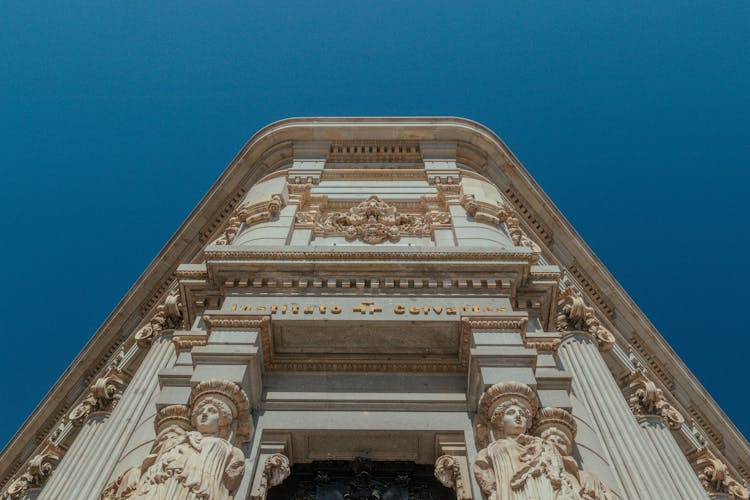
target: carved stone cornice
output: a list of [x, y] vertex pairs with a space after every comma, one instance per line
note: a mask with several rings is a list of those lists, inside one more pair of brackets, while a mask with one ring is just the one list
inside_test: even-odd
[[16, 500], [21, 498], [28, 492], [33, 489], [38, 489], [44, 486], [47, 480], [54, 470], [64, 454], [63, 450], [49, 442], [42, 451], [30, 460], [24, 473], [13, 481], [10, 484], [4, 493], [0, 497], [1, 500]]
[[284, 454], [276, 453], [267, 458], [263, 467], [261, 478], [257, 488], [250, 498], [253, 500], [265, 500], [269, 489], [282, 483], [291, 473], [290, 461]]
[[575, 291], [572, 287], [567, 287], [560, 294], [558, 298], [558, 313], [556, 321], [557, 330], [561, 332], [564, 337], [577, 332], [582, 332], [591, 335], [597, 343], [602, 352], [609, 351], [614, 345], [616, 340], [613, 334], [603, 326], [596, 316], [593, 308], [587, 305], [579, 293]]
[[182, 305], [180, 301], [180, 296], [178, 290], [173, 290], [167, 296], [164, 303], [157, 306], [154, 314], [150, 320], [135, 333], [134, 337], [138, 345], [143, 348], [148, 347], [159, 334], [164, 330], [175, 328], [179, 323], [182, 317]]
[[628, 376], [628, 402], [631, 409], [636, 417], [640, 418], [652, 415], [660, 417], [671, 429], [676, 430], [680, 429], [685, 420], [682, 414], [673, 406], [668, 401], [660, 388], [639, 369]]
[[215, 240], [212, 244], [217, 245], [230, 245], [236, 237], [243, 223], [248, 227], [271, 219], [278, 214], [284, 205], [284, 201], [280, 195], [274, 193], [268, 201], [253, 204], [244, 203], [234, 210], [228, 221], [221, 236]]
[[426, 251], [410, 252], [408, 248], [397, 251], [388, 250], [384, 251], [337, 249], [283, 250], [253, 249], [249, 247], [234, 247], [227, 250], [221, 250], [214, 248], [207, 249], [204, 254], [207, 260], [220, 259], [244, 259], [251, 258], [265, 260], [343, 260], [350, 259], [359, 261], [380, 260], [391, 260], [430, 261], [453, 260], [487, 261], [500, 260], [520, 260], [529, 261], [532, 255], [527, 252], [501, 251], [466, 251], [459, 248], [455, 251]]
[[127, 377], [120, 369], [115, 366], [111, 365], [103, 376], [97, 379], [82, 402], [75, 406], [68, 416], [69, 420], [75, 425], [79, 426], [83, 424], [88, 416], [95, 412], [110, 412], [115, 408], [120, 399], [127, 384]]
[[747, 488], [737, 481], [730, 473], [729, 469], [725, 463], [719, 459], [706, 447], [702, 447], [693, 451], [688, 457], [701, 483], [708, 494], [712, 497], [716, 496], [727, 497], [732, 500], [748, 500], [750, 497], [750, 493]]
[[531, 249], [534, 256], [534, 261], [538, 260], [541, 254], [541, 247], [530, 238], [523, 229], [513, 209], [504, 203], [494, 204], [484, 202], [477, 200], [475, 196], [471, 194], [464, 194], [461, 198], [460, 202], [468, 214], [472, 216], [477, 220], [496, 226], [505, 223], [514, 246], [523, 246]]
[[434, 475], [442, 485], [455, 490], [457, 500], [468, 500], [472, 498], [469, 487], [465, 482], [459, 463], [456, 457], [449, 455], [444, 455], [436, 459]]

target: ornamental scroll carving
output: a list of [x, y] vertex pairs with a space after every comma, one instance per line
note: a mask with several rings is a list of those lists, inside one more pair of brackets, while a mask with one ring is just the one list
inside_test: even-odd
[[42, 452], [34, 456], [30, 461], [24, 473], [9, 484], [7, 489], [0, 497], [1, 500], [18, 500], [28, 493], [33, 490], [42, 488], [60, 460], [63, 455], [63, 451], [52, 443], [49, 443]]
[[244, 453], [232, 443], [248, 441], [252, 430], [247, 395], [234, 383], [221, 380], [209, 380], [198, 384], [192, 391], [190, 407], [179, 405], [168, 406], [159, 411], [155, 419], [156, 438], [149, 454], [141, 465], [128, 469], [106, 487], [100, 496], [101, 500], [124, 500], [128, 499], [151, 500], [232, 500], [244, 472]]
[[360, 239], [368, 244], [376, 244], [385, 241], [397, 241], [403, 236], [411, 236], [426, 237], [431, 236], [434, 226], [449, 224], [451, 220], [448, 212], [429, 211], [424, 214], [407, 214], [381, 200], [376, 196], [373, 196], [344, 212], [332, 212], [325, 214], [321, 214], [314, 212], [300, 212], [295, 216], [298, 224], [312, 224], [314, 233], [321, 236], [343, 236], [349, 241]]
[[165, 299], [164, 303], [157, 306], [154, 314], [147, 324], [140, 328], [135, 334], [135, 339], [140, 347], [148, 347], [159, 335], [164, 330], [175, 328], [179, 325], [182, 318], [180, 297], [178, 290], [172, 290]]
[[486, 222], [494, 225], [505, 224], [512, 241], [515, 246], [523, 246], [531, 249], [536, 262], [541, 254], [541, 247], [529, 237], [522, 227], [513, 209], [504, 202], [498, 202], [498, 205], [478, 201], [474, 195], [470, 194], [464, 194], [461, 198], [461, 204], [469, 215], [473, 216], [478, 220]]
[[691, 459], [693, 467], [702, 485], [710, 497], [718, 496], [732, 500], [748, 500], [750, 496], [748, 489], [732, 477], [728, 468], [724, 462], [719, 459], [706, 447], [702, 447], [695, 450], [688, 458]]
[[228, 221], [221, 235], [211, 244], [218, 245], [229, 245], [233, 242], [239, 231], [243, 223], [247, 226], [251, 226], [263, 222], [270, 220], [279, 213], [284, 204], [283, 198], [277, 194], [273, 194], [268, 202], [258, 203], [244, 203], [234, 210]]
[[98, 378], [91, 387], [87, 395], [82, 402], [77, 405], [69, 414], [68, 418], [72, 421], [74, 425], [82, 425], [89, 416], [95, 412], [105, 412], [112, 411], [118, 403], [127, 384], [127, 377], [120, 369], [113, 365], [111, 365], [102, 377]]
[[571, 456], [576, 427], [573, 417], [567, 412], [558, 408], [545, 408], [536, 413], [536, 398], [532, 389], [523, 384], [512, 382], [494, 384], [484, 393], [479, 403], [478, 424], [483, 427], [489, 444], [480, 451], [474, 464], [475, 476], [485, 499], [494, 500], [543, 500], [560, 499], [612, 500], [613, 496], [602, 483], [592, 476], [584, 476], [584, 486], [577, 464]]
[[660, 417], [671, 429], [676, 430], [680, 429], [685, 420], [681, 413], [668, 402], [661, 389], [640, 370], [630, 374], [628, 378], [629, 382], [628, 389], [630, 395], [628, 401], [630, 407], [636, 417], [644, 417], [650, 415], [654, 415]]
[[560, 294], [558, 300], [558, 314], [556, 320], [556, 324], [557, 330], [563, 333], [579, 331], [591, 334], [598, 344], [601, 351], [608, 351], [613, 347], [616, 341], [615, 337], [609, 330], [604, 327], [595, 315], [594, 308], [587, 306], [583, 299], [578, 292], [571, 287], [567, 287]]

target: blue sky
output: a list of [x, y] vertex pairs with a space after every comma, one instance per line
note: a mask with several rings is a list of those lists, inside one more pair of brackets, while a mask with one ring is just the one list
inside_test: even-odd
[[2, 2], [0, 10], [0, 144], [3, 286], [0, 290], [4, 348], [0, 352], [1, 397], [6, 402], [0, 426], [0, 446], [5, 444], [249, 137], [269, 122], [296, 115], [457, 115], [479, 121], [499, 134], [745, 435], [750, 435], [750, 404], [745, 400], [747, 373], [745, 306], [748, 277], [748, 188], [750, 157], [750, 2], [349, 2], [203, 2], [161, 3]]

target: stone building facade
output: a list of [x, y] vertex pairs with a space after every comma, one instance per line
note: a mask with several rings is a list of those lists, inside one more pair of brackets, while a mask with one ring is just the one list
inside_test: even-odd
[[414, 498], [748, 499], [749, 445], [498, 137], [474, 121], [452, 118], [313, 118], [285, 120], [268, 126], [251, 139], [4, 450], [0, 462], [0, 499], [151, 499]]

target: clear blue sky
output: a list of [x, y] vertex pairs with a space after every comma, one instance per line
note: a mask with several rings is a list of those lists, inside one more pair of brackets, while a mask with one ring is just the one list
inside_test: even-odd
[[0, 10], [0, 165], [2, 172], [0, 261], [3, 267], [0, 309], [3, 319], [0, 370], [4, 407], [0, 427], [0, 447], [9, 439], [248, 138], [267, 123], [293, 115], [456, 115], [476, 120], [497, 131], [741, 430], [750, 436], [746, 310], [749, 214], [747, 198], [750, 158], [750, 4], [746, 2], [364, 2], [190, 2], [155, 5], [151, 2], [3, 2]]

